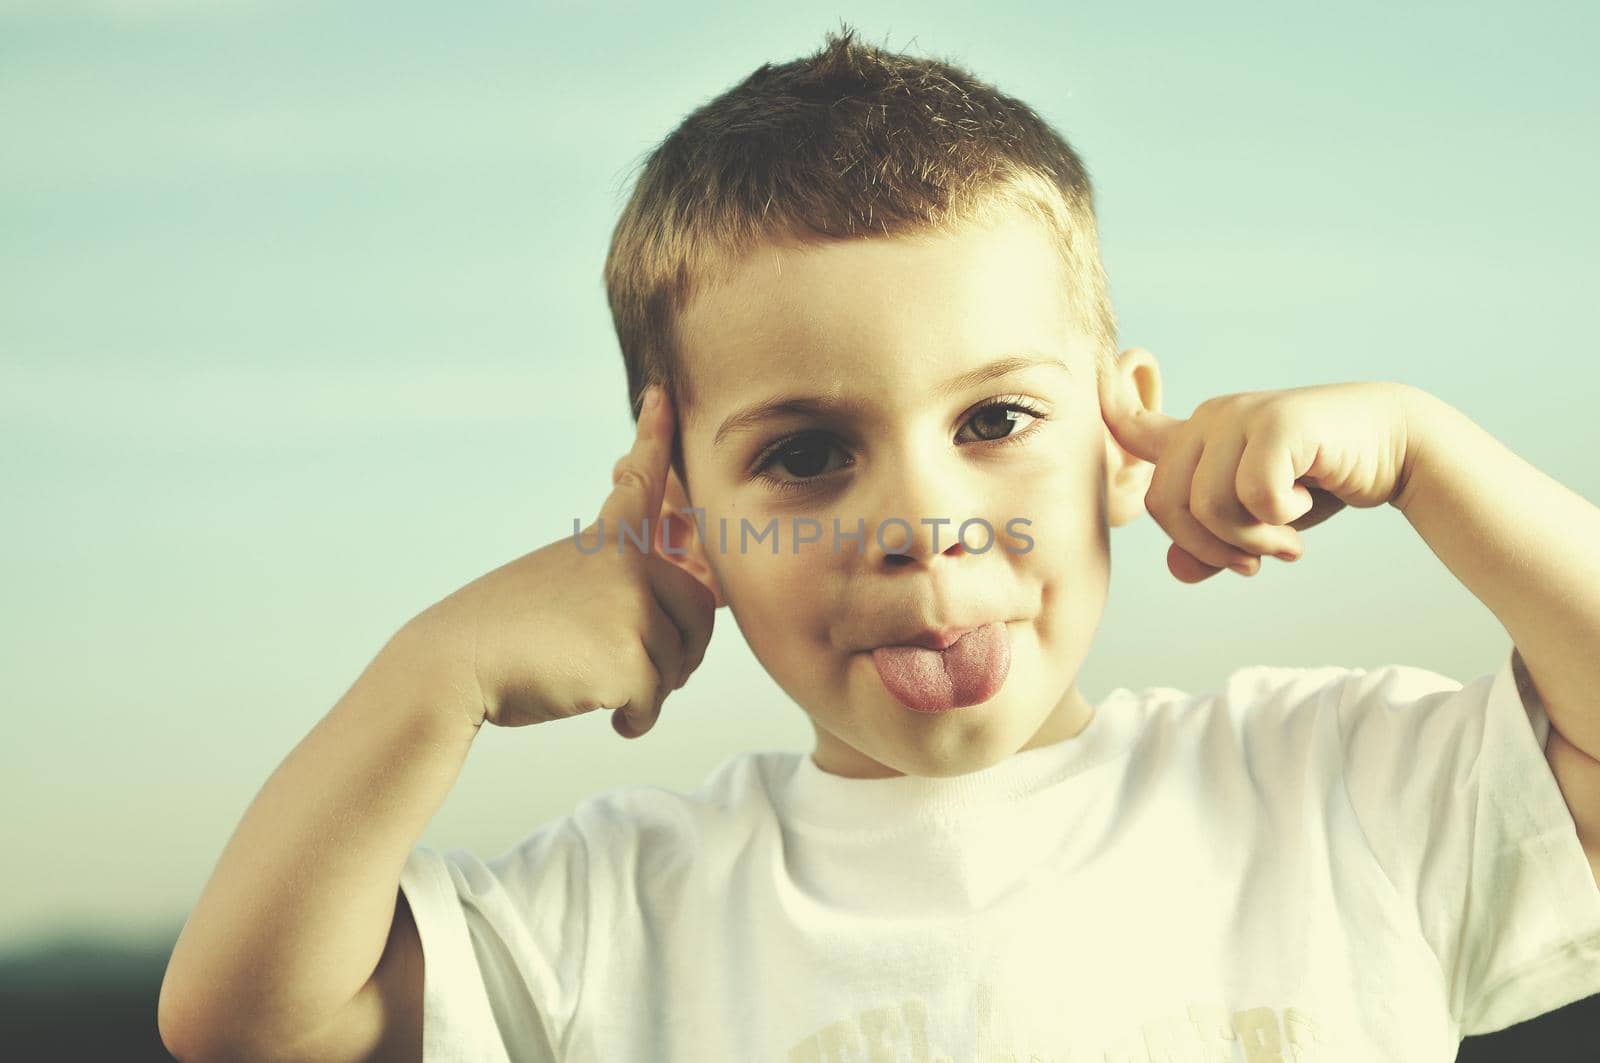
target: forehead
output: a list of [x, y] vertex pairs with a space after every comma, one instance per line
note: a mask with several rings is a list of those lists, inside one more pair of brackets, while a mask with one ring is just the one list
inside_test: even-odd
[[696, 295], [677, 322], [681, 354], [705, 418], [778, 391], [800, 389], [826, 398], [858, 393], [905, 391], [917, 380], [942, 381], [1002, 353], [1030, 349], [1065, 350], [1071, 326], [1063, 266], [1048, 231], [1020, 210], [987, 227], [972, 226], [953, 234], [857, 239], [801, 247], [762, 245], [735, 266], [723, 282]]

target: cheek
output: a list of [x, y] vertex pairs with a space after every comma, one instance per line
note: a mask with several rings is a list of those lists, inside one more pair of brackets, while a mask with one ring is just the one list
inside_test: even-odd
[[1063, 485], [1055, 490], [1041, 490], [1028, 495], [1015, 514], [1018, 519], [1008, 527], [997, 528], [1009, 545], [1020, 551], [1017, 561], [1022, 567], [1043, 573], [1077, 569], [1097, 554], [1097, 547], [1103, 547], [1102, 522], [1098, 498], [1078, 485]]
[[834, 682], [832, 667], [837, 658], [830, 639], [830, 626], [837, 613], [827, 580], [818, 578], [818, 568], [826, 562], [803, 552], [797, 556], [781, 551], [774, 557], [769, 543], [741, 555], [731, 540], [728, 553], [717, 562], [724, 596], [751, 651], [768, 674], [795, 700], [809, 704]]
[[1097, 472], [1101, 461], [1094, 448], [1099, 445], [1098, 439], [1058, 428], [1016, 448], [1016, 453], [997, 460], [996, 475], [1012, 493], [1043, 491], [1072, 493], [1081, 490]]
[[722, 551], [719, 543], [712, 542], [709, 561], [724, 592], [724, 599], [756, 629], [778, 628], [792, 639], [804, 633], [809, 622], [826, 613], [827, 604], [823, 592], [826, 583], [819, 578], [819, 570], [832, 559], [816, 552], [819, 544], [807, 544], [797, 556], [788, 541], [781, 541], [775, 554], [770, 539], [764, 543], [749, 542], [747, 550], [741, 551], [734, 525], [730, 527], [726, 552]]

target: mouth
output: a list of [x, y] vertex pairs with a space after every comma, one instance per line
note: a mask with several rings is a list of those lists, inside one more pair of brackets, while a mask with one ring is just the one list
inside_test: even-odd
[[996, 621], [965, 629], [954, 627], [927, 629], [910, 636], [911, 640], [883, 645], [870, 651], [870, 658], [886, 691], [907, 708], [920, 713], [941, 713], [956, 708], [981, 704], [993, 698], [1005, 683], [1011, 664], [1010, 635], [1006, 621]]
[[982, 621], [974, 624], [928, 627], [871, 648], [918, 647], [933, 650], [946, 650], [968, 633], [988, 625], [991, 621]]

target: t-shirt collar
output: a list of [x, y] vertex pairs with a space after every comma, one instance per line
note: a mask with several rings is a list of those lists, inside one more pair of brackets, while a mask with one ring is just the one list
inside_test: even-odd
[[1107, 694], [1078, 735], [1051, 744], [1022, 750], [988, 767], [957, 776], [937, 777], [906, 775], [869, 779], [850, 778], [823, 771], [808, 752], [800, 755], [782, 795], [787, 819], [815, 827], [872, 831], [890, 823], [901, 826], [912, 820], [933, 823], [958, 817], [965, 811], [1002, 802], [1017, 802], [1123, 751], [1130, 737], [1135, 714], [1128, 711], [1131, 694], [1124, 687]]

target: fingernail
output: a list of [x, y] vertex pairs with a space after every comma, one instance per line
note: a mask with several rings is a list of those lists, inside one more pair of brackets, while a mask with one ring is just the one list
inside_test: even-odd
[[1252, 577], [1257, 570], [1249, 564], [1241, 563], [1235, 563], [1228, 566], [1233, 570], [1243, 576]]
[[1300, 555], [1295, 553], [1285, 552], [1278, 552], [1273, 555], [1280, 560], [1287, 562], [1293, 562], [1299, 559]]

